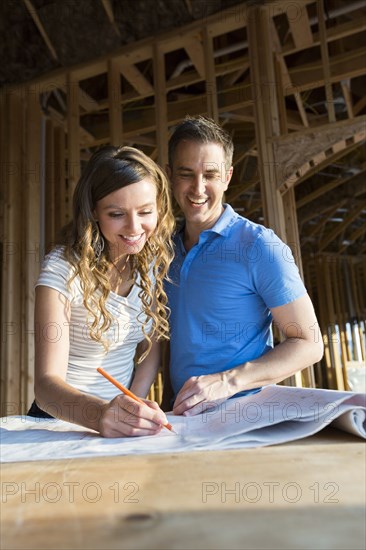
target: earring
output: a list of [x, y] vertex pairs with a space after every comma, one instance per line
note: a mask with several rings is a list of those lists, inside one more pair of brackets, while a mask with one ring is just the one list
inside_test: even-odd
[[98, 262], [100, 259], [100, 258], [105, 246], [105, 242], [103, 237], [101, 233], [98, 234], [98, 239], [93, 246], [96, 259]]

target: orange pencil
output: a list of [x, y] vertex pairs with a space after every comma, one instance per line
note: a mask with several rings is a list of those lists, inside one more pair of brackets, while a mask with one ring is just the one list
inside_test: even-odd
[[[110, 375], [102, 368], [98, 367], [97, 370], [102, 375], [113, 384], [121, 391], [126, 395], [130, 397], [136, 401], [143, 404], [147, 406], [146, 403], [124, 386]], [[170, 423], [166, 423], [168, 424], [164, 424], [164, 427], [171, 431], [175, 433]]]

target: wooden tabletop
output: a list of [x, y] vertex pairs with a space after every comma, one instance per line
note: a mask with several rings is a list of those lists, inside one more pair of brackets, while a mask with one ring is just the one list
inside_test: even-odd
[[330, 428], [315, 436], [289, 444], [253, 449], [136, 456], [107, 457], [3, 464], [1, 468], [2, 486], [1, 521], [1, 548], [6, 549], [173, 549], [365, 549], [365, 445], [363, 440]]

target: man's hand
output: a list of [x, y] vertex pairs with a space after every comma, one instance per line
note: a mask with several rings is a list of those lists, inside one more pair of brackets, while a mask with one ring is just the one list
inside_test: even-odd
[[191, 377], [185, 383], [177, 395], [173, 408], [174, 415], [182, 415], [189, 416], [199, 414], [221, 403], [231, 396], [235, 393], [230, 389], [228, 371], [218, 373]]
[[143, 399], [144, 404], [138, 402], [128, 396], [122, 394], [117, 396], [110, 402], [104, 406], [99, 425], [100, 434], [104, 437], [113, 438], [131, 436], [141, 436], [154, 435], [160, 432], [164, 424], [168, 422], [165, 415], [156, 402]]

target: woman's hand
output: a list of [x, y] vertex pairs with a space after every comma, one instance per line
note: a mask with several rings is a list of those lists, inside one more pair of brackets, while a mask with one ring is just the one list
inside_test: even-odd
[[112, 438], [131, 436], [147, 436], [156, 435], [168, 421], [164, 413], [155, 402], [143, 399], [144, 403], [140, 403], [126, 395], [120, 394], [104, 406], [99, 424], [99, 432], [103, 437]]

